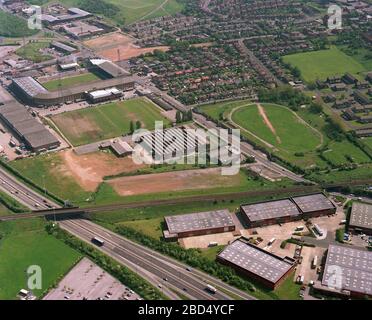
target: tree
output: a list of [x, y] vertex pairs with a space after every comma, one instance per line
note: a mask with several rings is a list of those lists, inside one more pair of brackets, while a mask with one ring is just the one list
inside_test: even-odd
[[130, 133], [133, 134], [134, 130], [134, 126], [133, 121], [130, 121]]
[[139, 130], [140, 129], [142, 125], [140, 121], [138, 119], [136, 122], [136, 129]]
[[178, 110], [176, 113], [176, 123], [181, 123], [182, 121], [182, 116], [180, 111]]

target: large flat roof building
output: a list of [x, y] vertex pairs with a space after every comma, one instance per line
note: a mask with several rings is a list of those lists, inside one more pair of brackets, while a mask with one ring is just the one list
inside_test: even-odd
[[295, 204], [288, 199], [284, 199], [282, 200], [270, 201], [253, 204], [241, 205], [241, 211], [247, 220], [250, 227], [255, 227], [279, 223], [292, 221], [300, 218], [300, 213], [298, 209]]
[[225, 232], [231, 231], [235, 231], [235, 224], [229, 210], [218, 210], [216, 211], [202, 212], [182, 215], [170, 216], [165, 217], [165, 221], [168, 229], [164, 231], [164, 238], [179, 238]]
[[0, 107], [0, 117], [6, 124], [25, 144], [28, 148], [35, 152], [56, 148], [60, 145], [59, 141], [48, 129], [29, 113], [25, 107], [17, 103], [10, 103]]
[[[340, 291], [349, 291], [351, 296], [366, 296], [364, 295], [372, 296], [372, 251], [361, 250], [348, 246], [329, 245], [328, 250], [327, 257], [322, 280], [322, 286], [327, 287], [336, 288]], [[339, 281], [334, 281], [339, 276]]]
[[272, 289], [275, 289], [286, 277], [293, 269], [295, 265], [293, 259], [286, 257], [287, 258], [282, 258], [264, 250], [249, 243], [248, 239], [243, 237], [228, 245], [217, 257], [217, 261], [223, 264], [230, 266], [239, 272], [255, 280]]
[[352, 207], [349, 224], [349, 229], [350, 229], [356, 232], [362, 232], [366, 234], [372, 235], [372, 205], [366, 203], [354, 202], [352, 206]]
[[336, 208], [332, 202], [322, 193], [316, 193], [318, 194], [313, 194], [278, 200], [261, 202], [257, 203], [241, 205], [241, 212], [246, 219], [248, 226], [252, 228], [265, 226], [280, 223], [284, 223], [297, 220], [326, 215], [333, 214], [336, 212]]
[[333, 214], [336, 212], [336, 208], [334, 204], [322, 193], [316, 193], [318, 194], [313, 194], [302, 196], [292, 198], [292, 201], [296, 204], [303, 214], [303, 218], [310, 217], [320, 216], [324, 215]]

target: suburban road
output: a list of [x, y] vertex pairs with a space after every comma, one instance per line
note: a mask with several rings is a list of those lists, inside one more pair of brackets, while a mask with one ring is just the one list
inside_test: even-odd
[[[255, 299], [246, 293], [232, 287], [201, 272], [196, 272], [192, 269], [186, 270], [187, 266], [172, 259], [131, 241], [90, 221], [82, 219], [60, 221], [59, 223], [62, 228], [90, 244], [93, 237], [97, 237], [104, 240], [104, 245], [98, 248], [119, 262], [124, 264], [159, 288], [179, 292], [191, 299], [200, 300], [227, 300], [233, 299], [224, 293], [225, 292], [231, 292], [235, 295], [239, 296], [243, 299]], [[207, 284], [223, 288], [223, 293], [220, 289], [214, 294], [209, 293], [206, 289]]]

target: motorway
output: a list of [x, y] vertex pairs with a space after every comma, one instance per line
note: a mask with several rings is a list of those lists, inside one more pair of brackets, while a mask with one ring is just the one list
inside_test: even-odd
[[[230, 291], [244, 299], [255, 299], [240, 290], [231, 287], [201, 272], [194, 273], [192, 269], [187, 270], [187, 266], [162, 255], [141, 245], [135, 243], [87, 220], [80, 219], [72, 220], [62, 221], [59, 223], [62, 228], [90, 244], [93, 237], [97, 237], [104, 240], [104, 245], [99, 249], [101, 250], [116, 260], [126, 265], [131, 269], [152, 283], [153, 285], [169, 292], [179, 292], [191, 299], [198, 300], [228, 300], [233, 299], [224, 293]], [[220, 289], [214, 294], [209, 293], [206, 289], [207, 283], [223, 289], [223, 293]]]
[[21, 203], [27, 207], [33, 210], [44, 210], [51, 209], [52, 206], [56, 208], [58, 206], [45, 197], [42, 196], [20, 182], [14, 177], [2, 168], [0, 168], [0, 190], [6, 193], [10, 196], [17, 199]]

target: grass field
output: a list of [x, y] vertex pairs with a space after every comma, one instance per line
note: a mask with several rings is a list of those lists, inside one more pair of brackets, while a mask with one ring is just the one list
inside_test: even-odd
[[[315, 165], [321, 168], [327, 168], [329, 165], [321, 158], [316, 150], [317, 145], [327, 146], [328, 150], [323, 155], [334, 164], [346, 164], [350, 162], [345, 155], [351, 156], [356, 163], [361, 163], [370, 162], [368, 156], [346, 139], [341, 142], [331, 141], [325, 133], [324, 128], [326, 124], [324, 116], [312, 113], [306, 108], [301, 108], [296, 114], [314, 129], [318, 131], [318, 133], [299, 121], [299, 119], [288, 109], [279, 108], [274, 105], [270, 105], [264, 104], [264, 109], [267, 110], [266, 114], [276, 131], [276, 135], [280, 138], [280, 143], [267, 125], [263, 122], [263, 118], [258, 112], [257, 107], [252, 108], [252, 104], [248, 101], [234, 101], [224, 103], [214, 104], [203, 106], [201, 110], [215, 120], [223, 120], [228, 121], [230, 115], [232, 112], [232, 120], [242, 127], [253, 133], [253, 135], [246, 131], [241, 130], [242, 135], [271, 152], [292, 163], [304, 169], [309, 168]], [[299, 156], [298, 152], [304, 153]], [[323, 139], [320, 140], [320, 133]], [[242, 108], [237, 109], [240, 105]]]
[[28, 158], [11, 162], [10, 165], [20, 172], [21, 172], [28, 178], [40, 186], [44, 186], [45, 185], [50, 192], [59, 196], [64, 200], [69, 200], [75, 202], [82, 202], [92, 194], [84, 191], [71, 175], [66, 174], [62, 160], [58, 153]]
[[236, 110], [232, 115], [232, 119], [235, 123], [248, 130], [275, 147], [289, 153], [302, 152], [307, 152], [316, 149], [321, 143], [320, 135], [316, 134], [310, 127], [305, 124], [289, 109], [276, 106], [277, 105], [264, 104], [263, 107], [269, 120], [272, 124], [276, 131], [275, 135], [264, 122], [260, 115], [256, 105], [252, 105], [248, 107], [244, 107]]
[[366, 137], [368, 138], [364, 138], [363, 137], [362, 142], [368, 146], [372, 149], [372, 137]]
[[52, 56], [43, 54], [40, 50], [49, 47], [50, 41], [38, 41], [40, 42], [35, 42], [29, 43], [22, 47], [16, 51], [16, 54], [25, 59], [30, 60], [36, 63], [37, 63], [49, 60], [53, 58]]
[[288, 63], [300, 69], [302, 77], [306, 82], [312, 82], [318, 79], [324, 79], [329, 76], [342, 75], [347, 72], [354, 74], [357, 74], [366, 70], [363, 65], [352, 57], [347, 55], [335, 46], [332, 46], [330, 49], [289, 55], [283, 57], [284, 62]]
[[0, 241], [0, 299], [15, 299], [20, 289], [27, 288], [27, 277], [26, 271], [29, 266], [34, 265], [39, 265], [42, 269], [42, 289], [33, 291], [34, 294], [39, 297], [49, 288], [62, 278], [77, 261], [81, 257], [78, 253], [67, 246], [52, 236], [48, 235], [44, 229], [45, 225], [44, 221], [40, 219], [24, 220], [0, 223], [0, 232], [3, 237]]
[[50, 91], [54, 91], [59, 89], [63, 89], [74, 86], [79, 84], [83, 84], [99, 80], [101, 79], [96, 75], [92, 73], [87, 73], [79, 75], [65, 78], [49, 81], [41, 84]]
[[140, 121], [143, 128], [150, 130], [154, 129], [156, 120], [163, 121], [165, 126], [171, 125], [169, 120], [162, 116], [159, 109], [151, 102], [145, 99], [140, 98], [121, 102], [117, 102], [95, 107], [74, 111], [53, 116], [52, 119], [57, 126], [74, 146], [77, 146], [120, 136], [130, 132], [130, 121]]
[[[77, 6], [88, 11], [102, 15], [105, 15], [108, 20], [121, 24], [125, 21], [125, 24], [130, 24], [140, 20], [144, 20], [157, 17], [173, 15], [183, 10], [184, 5], [180, 2], [176, 0], [105, 0], [104, 2], [115, 6], [116, 12], [111, 10], [105, 10], [105, 4], [100, 5], [93, 0], [60, 0], [61, 3], [70, 6]], [[38, 4], [45, 4], [54, 1], [44, 0], [28, 0], [29, 3]]]

